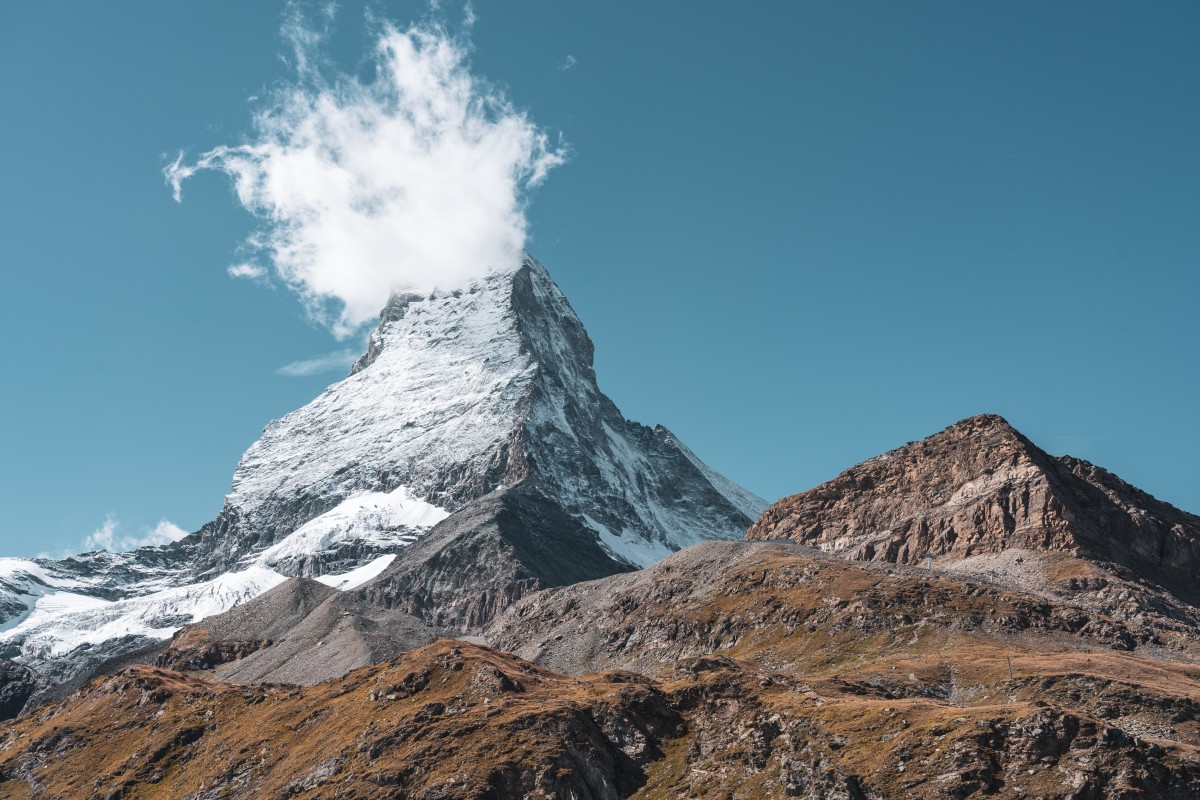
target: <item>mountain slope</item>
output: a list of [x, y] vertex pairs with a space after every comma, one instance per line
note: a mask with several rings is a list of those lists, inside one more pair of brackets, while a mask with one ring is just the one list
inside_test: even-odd
[[[226, 614], [182, 630], [162, 657], [164, 663], [247, 680], [311, 682], [346, 667], [418, 645], [444, 622], [478, 631], [475, 645], [442, 639], [312, 686], [237, 685], [141, 666], [104, 678], [0, 729], [0, 794], [7, 796], [246, 796], [480, 798], [557, 797], [894, 799], [905, 798], [1194, 798], [1200, 792], [1200, 631], [1185, 599], [1160, 585], [1157, 561], [1109, 562], [1132, 549], [1093, 522], [1111, 517], [1105, 505], [1068, 517], [1056, 464], [1080, 465], [1047, 457], [996, 418], [970, 420], [907, 450], [886, 491], [874, 492], [877, 459], [855, 469], [822, 522], [828, 529], [874, 541], [890, 541], [872, 526], [906, 512], [898, 531], [949, 530], [948, 523], [977, 525], [965, 536], [942, 536], [942, 552], [907, 563], [782, 540], [697, 543], [646, 568], [584, 581], [594, 571], [625, 567], [533, 477], [470, 502], [405, 548], [357, 589], [343, 591], [299, 577]], [[1110, 503], [1151, 502], [1104, 473], [1085, 471], [1081, 480], [1110, 487]], [[1094, 583], [1080, 589], [1084, 573], [1122, 595], [1108, 602]], [[1022, 507], [1054, 512], [1021, 516]]]
[[[546, 588], [569, 585], [630, 570], [630, 566], [612, 557], [598, 542], [594, 532], [531, 486], [523, 484], [475, 500], [397, 554], [387, 567], [360, 587], [340, 593], [304, 578], [292, 581], [220, 616], [185, 627], [172, 640], [159, 665], [207, 671], [218, 665], [215, 676], [232, 680], [310, 682], [333, 677], [429, 641], [433, 634], [476, 635], [498, 614], [523, 597]], [[330, 645], [333, 652], [313, 649]], [[311, 602], [315, 591], [322, 602]]]
[[[1102, 650], [1055, 665], [1052, 659], [1022, 658], [1015, 677], [1004, 678], [1003, 651], [975, 663], [972, 649], [946, 651], [951, 664], [899, 654], [863, 665], [848, 657], [832, 670], [780, 671], [718, 655], [683, 660], [659, 681], [620, 671], [567, 677], [498, 651], [444, 639], [393, 659], [311, 687], [227, 684], [148, 667], [133, 667], [0, 729], [0, 793], [7, 797], [183, 797], [200, 800], [231, 796], [325, 798], [701, 798], [843, 798], [847, 800], [956, 797], [1191, 798], [1200, 790], [1200, 753], [1195, 746], [1196, 670], [1138, 659], [1147, 669], [1136, 684], [1113, 679], [1114, 660]], [[1149, 735], [1171, 727], [1171, 714], [1181, 719], [1179, 740], [1155, 740]], [[780, 545], [717, 545], [768, 553], [780, 553]], [[867, 573], [877, 569], [841, 563], [848, 572]]]
[[[535, 594], [516, 604], [484, 633], [486, 643], [557, 671], [578, 676], [611, 669], [633, 670], [678, 687], [693, 699], [684, 716], [697, 741], [668, 751], [663, 797], [867, 797], [1187, 797], [1200, 789], [1200, 673], [1196, 638], [1143, 628], [1104, 614], [996, 585], [981, 576], [950, 575], [918, 567], [847, 560], [784, 541], [701, 544], [684, 550], [647, 569]], [[699, 687], [680, 671], [680, 664], [701, 670]], [[1178, 782], [1157, 783], [1178, 767]], [[1160, 758], [1181, 760], [1164, 771]], [[1147, 748], [1142, 755], [1122, 749], [1128, 745]]]

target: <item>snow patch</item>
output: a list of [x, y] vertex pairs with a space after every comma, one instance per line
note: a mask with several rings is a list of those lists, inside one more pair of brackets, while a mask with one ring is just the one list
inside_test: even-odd
[[632, 531], [626, 530], [619, 536], [613, 533], [605, 526], [585, 514], [583, 516], [588, 526], [596, 532], [602, 545], [610, 552], [619, 558], [640, 568], [645, 568], [672, 554], [675, 550], [660, 542], [648, 540]]
[[363, 539], [377, 546], [401, 547], [410, 543], [423, 532], [450, 515], [446, 510], [413, 496], [407, 487], [402, 486], [390, 492], [366, 492], [352, 496], [331, 510], [307, 522], [291, 534], [259, 555], [254, 562], [261, 566], [271, 566], [289, 558], [301, 557], [326, 551], [339, 544]]
[[223, 612], [257, 596], [287, 579], [283, 575], [262, 567], [252, 567], [243, 571], [223, 574], [209, 581], [163, 590], [132, 598], [111, 600], [65, 591], [48, 592], [36, 599], [30, 613], [16, 625], [0, 633], [0, 643], [17, 647], [21, 654], [14, 660], [32, 664], [65, 655], [79, 648], [97, 646], [113, 640], [136, 636], [164, 640], [183, 626]]
[[385, 554], [362, 566], [347, 572], [335, 575], [326, 575], [318, 576], [316, 580], [328, 586], [344, 591], [358, 588], [381, 574], [392, 562], [396, 558], [396, 554]]

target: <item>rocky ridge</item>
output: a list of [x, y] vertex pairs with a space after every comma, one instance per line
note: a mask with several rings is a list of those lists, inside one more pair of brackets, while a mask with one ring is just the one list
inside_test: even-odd
[[1050, 456], [996, 415], [980, 415], [960, 422], [939, 433], [859, 464], [819, 487], [776, 501], [748, 531], [747, 539], [791, 539], [849, 559], [907, 564], [927, 563], [942, 570], [982, 574], [1025, 590], [1081, 604], [1134, 621], [1154, 620], [1155, 626], [1200, 630], [1195, 574], [1200, 570], [1200, 518], [1158, 500], [1100, 468], [1070, 456]]

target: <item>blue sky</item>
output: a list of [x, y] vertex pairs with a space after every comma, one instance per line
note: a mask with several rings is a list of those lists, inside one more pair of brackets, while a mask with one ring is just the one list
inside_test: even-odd
[[[1185, 510], [1200, 511], [1194, 455], [1200, 445], [1197, 291], [1200, 281], [1200, 6], [1190, 2], [1106, 3], [602, 3], [530, 0], [520, 3], [477, 2], [471, 64], [543, 128], [568, 142], [571, 156], [531, 196], [529, 246], [568, 294], [596, 343], [599, 382], [631, 419], [667, 425], [712, 465], [769, 499], [813, 486], [854, 463], [982, 411], [1001, 413], [1047, 450], [1085, 457]], [[355, 346], [307, 319], [294, 293], [227, 276], [254, 224], [220, 174], [195, 175], [176, 204], [162, 170], [181, 149], [193, 155], [246, 136], [257, 101], [290, 76], [280, 32], [283, 3], [0, 4], [0, 257], [6, 288], [0, 335], [5, 378], [0, 400], [0, 555], [76, 550], [94, 532], [137, 538], [166, 520], [192, 531], [217, 513], [238, 457], [269, 420], [305, 403], [339, 374], [279, 375], [281, 367]], [[347, 2], [339, 10], [328, 52], [345, 70], [362, 70], [371, 35], [362, 4]], [[428, 11], [423, 3], [371, 3], [372, 14], [404, 25]]]

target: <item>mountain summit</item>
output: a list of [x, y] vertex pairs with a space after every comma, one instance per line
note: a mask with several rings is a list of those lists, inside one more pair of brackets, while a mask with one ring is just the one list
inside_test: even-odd
[[[223, 515], [201, 532], [203, 554], [224, 570], [270, 547], [269, 563], [292, 575], [324, 571], [308, 558], [317, 542], [328, 567], [339, 564], [350, 540], [363, 542], [349, 557], [358, 561], [366, 554], [368, 529], [413, 527], [410, 515], [431, 505], [451, 514], [492, 491], [531, 482], [573, 514], [585, 520], [612, 555], [640, 567], [701, 538], [738, 539], [767, 504], [708, 469], [664, 427], [649, 428], [626, 420], [596, 384], [592, 343], [572, 308], [542, 265], [528, 256], [518, 268], [495, 272], [464, 290], [425, 297], [398, 295], [387, 304], [367, 351], [346, 378], [306, 406], [269, 425], [239, 463]], [[326, 529], [306, 528], [294, 548], [285, 541], [307, 523], [315, 525], [323, 515], [332, 515]], [[368, 512], [359, 509], [364, 492], [378, 499]]]
[[[168, 637], [181, 626], [229, 609], [295, 576], [315, 577], [342, 591], [385, 579], [384, 601], [419, 610], [430, 619], [482, 622], [506, 604], [538, 588], [645, 566], [697, 540], [739, 538], [767, 504], [709, 469], [665, 428], [630, 423], [596, 385], [592, 343], [566, 299], [540, 263], [528, 256], [518, 265], [493, 272], [461, 291], [395, 295], [384, 309], [368, 349], [348, 376], [302, 408], [270, 424], [237, 465], [230, 494], [217, 518], [176, 544], [124, 554], [95, 553], [59, 561], [0, 559], [0, 654], [62, 680], [85, 672], [97, 663]], [[405, 549], [432, 529], [440, 532], [405, 560]], [[443, 577], [453, 553], [453, 581]], [[448, 617], [437, 606], [462, 609]]]
[[774, 503], [746, 534], [748, 539], [788, 539], [856, 560], [935, 565], [941, 569], [981, 573], [1021, 586], [1098, 607], [1128, 619], [1150, 614], [1200, 621], [1200, 596], [1194, 582], [1200, 563], [1200, 518], [1156, 499], [1103, 469], [1073, 456], [1049, 456], [999, 416], [987, 414], [965, 419], [936, 434], [860, 463], [824, 484]]

